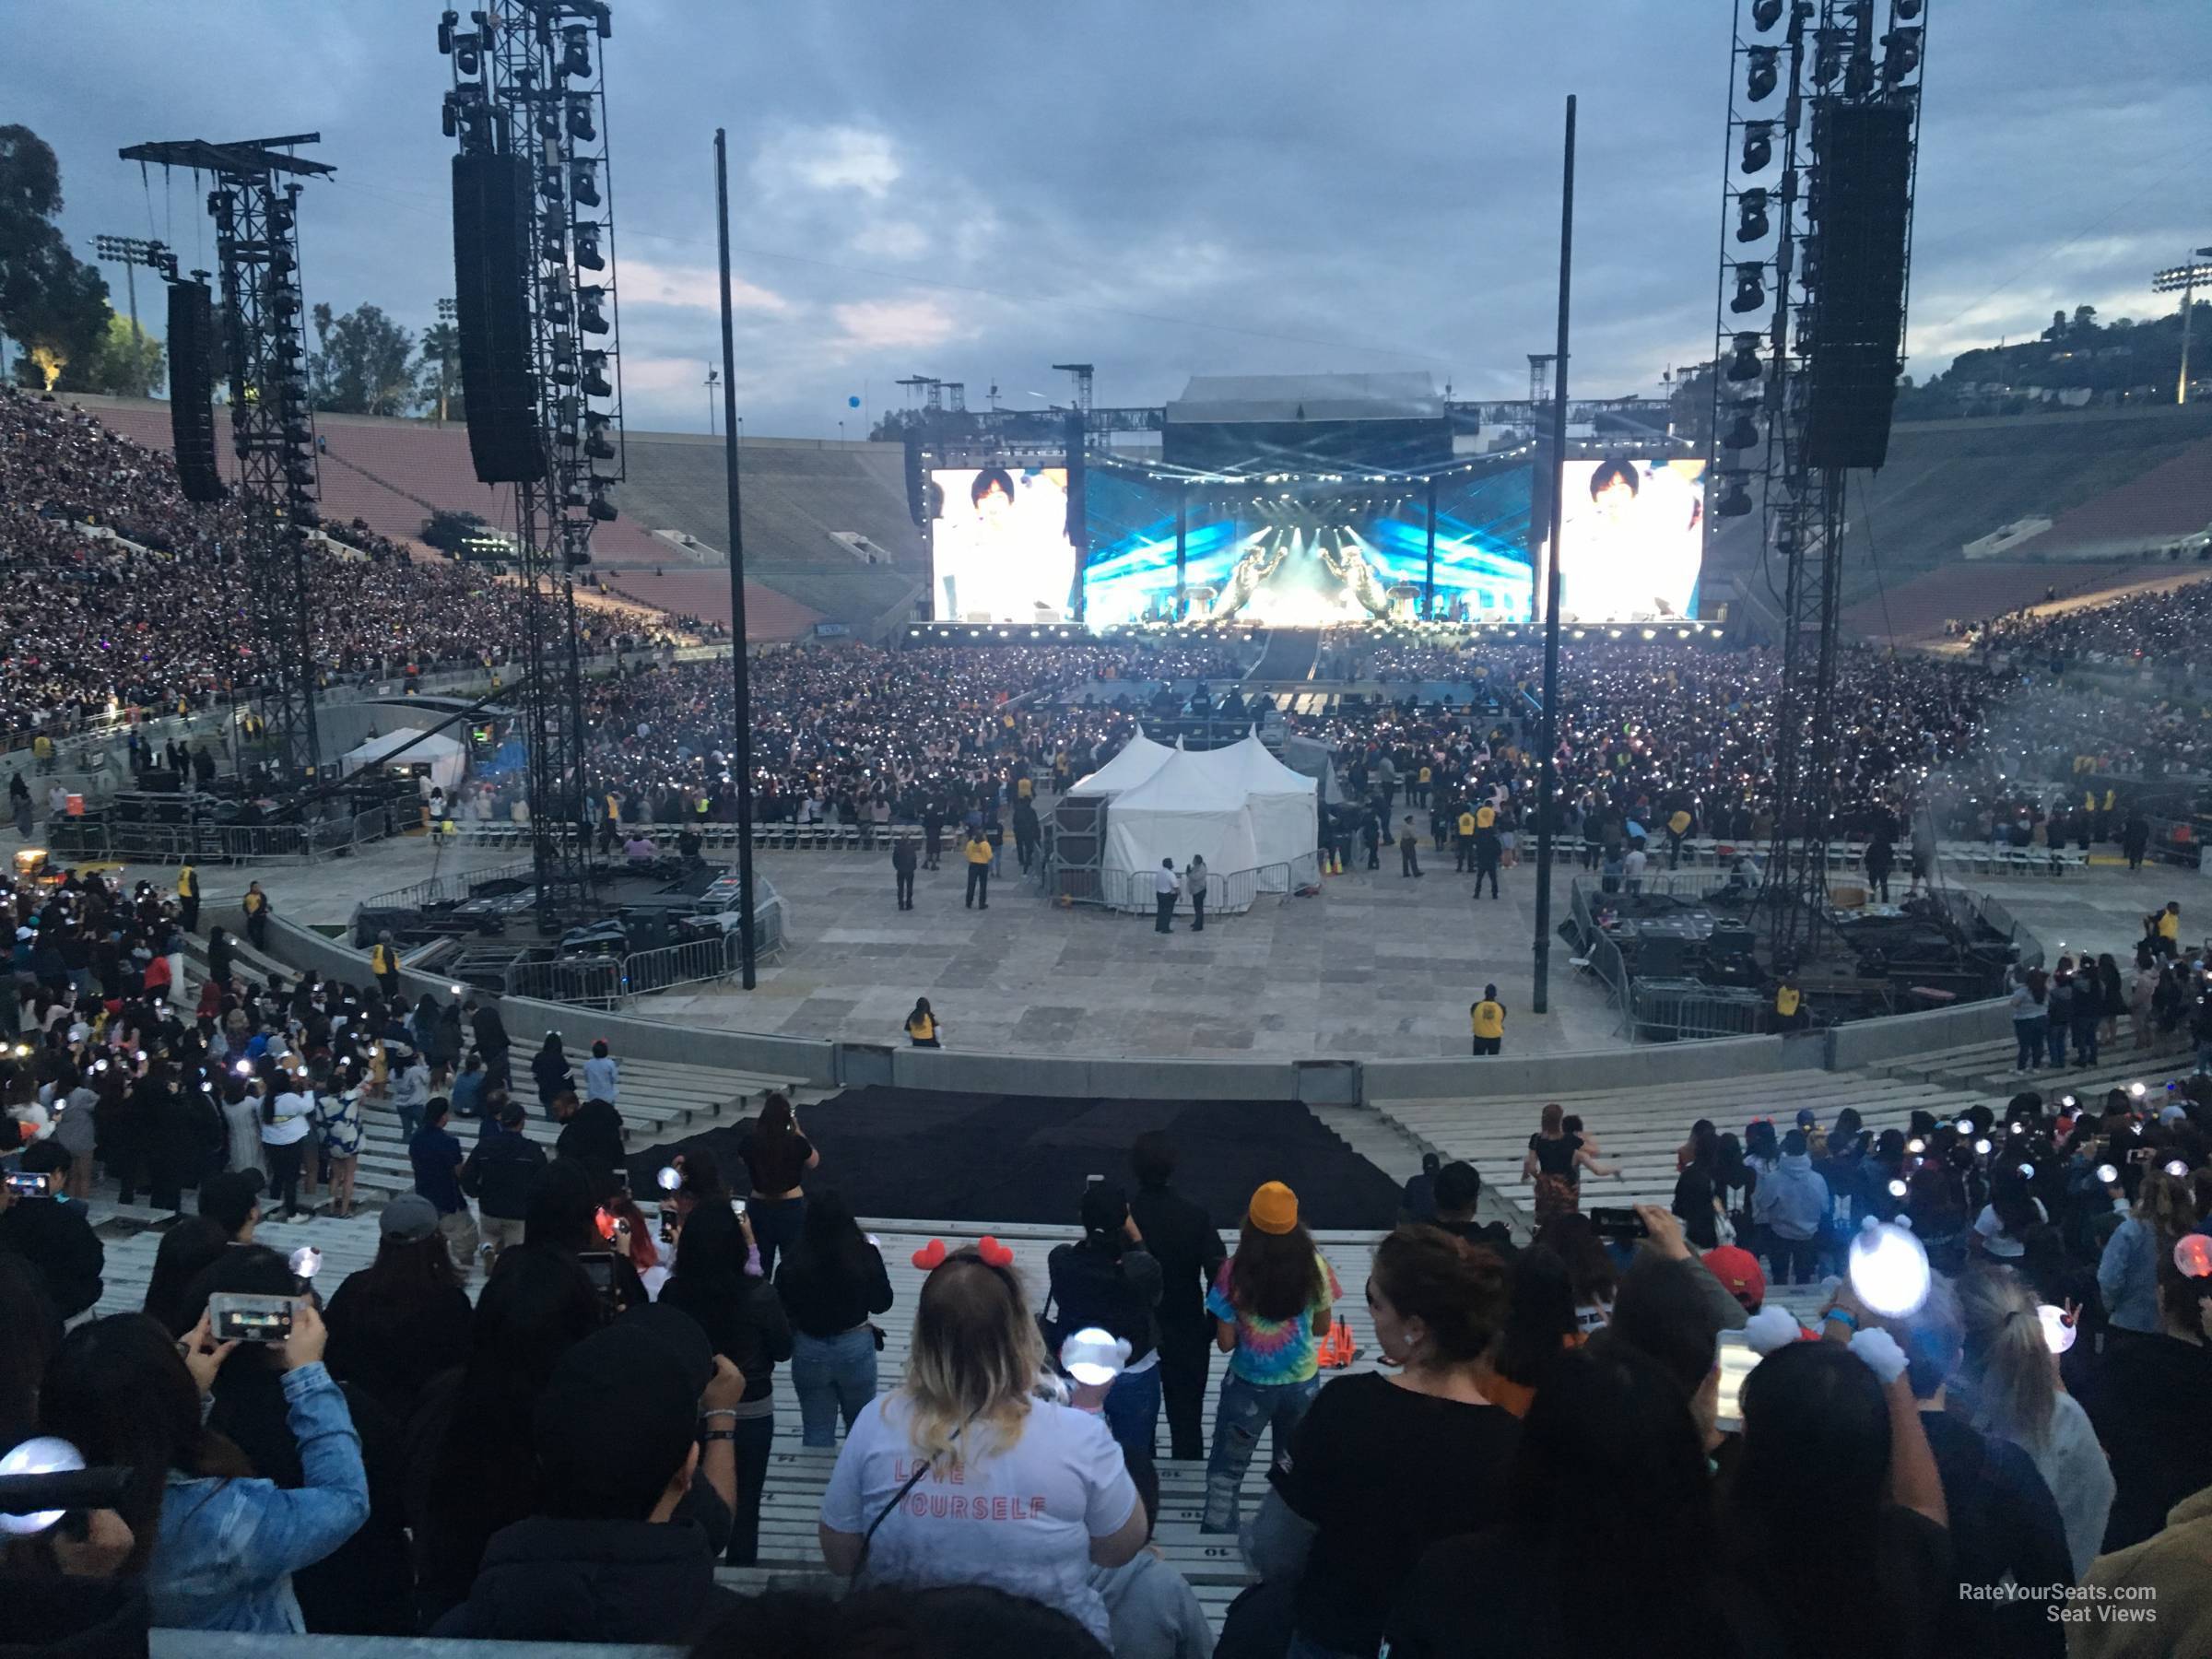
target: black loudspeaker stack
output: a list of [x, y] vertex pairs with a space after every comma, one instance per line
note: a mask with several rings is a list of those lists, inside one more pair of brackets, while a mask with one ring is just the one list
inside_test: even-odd
[[1859, 105], [1826, 104], [1816, 112], [1814, 144], [1819, 159], [1821, 203], [1818, 220], [1816, 305], [1808, 347], [1810, 394], [1806, 428], [1806, 459], [1813, 467], [1879, 467], [1886, 458], [1900, 362], [1912, 112], [1902, 101]]
[[536, 417], [536, 390], [532, 371], [527, 285], [528, 171], [524, 158], [510, 154], [457, 155], [453, 161], [455, 303], [465, 417], [475, 472], [485, 484], [541, 480], [547, 473]]
[[168, 342], [170, 357], [172, 445], [182, 493], [188, 500], [203, 503], [220, 501], [227, 493], [217, 465], [213, 401], [215, 348], [211, 296], [206, 283], [175, 281], [168, 287]]

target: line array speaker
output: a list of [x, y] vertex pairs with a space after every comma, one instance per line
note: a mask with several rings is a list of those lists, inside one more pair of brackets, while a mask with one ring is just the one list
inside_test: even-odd
[[1886, 458], [1900, 360], [1911, 160], [1912, 110], [1902, 101], [1863, 105], [1825, 104], [1816, 112], [1814, 142], [1820, 166], [1821, 207], [1818, 222], [1816, 303], [1808, 348], [1810, 393], [1806, 424], [1806, 459], [1815, 467], [1878, 467]]
[[168, 286], [168, 342], [171, 363], [171, 406], [173, 453], [182, 492], [188, 500], [205, 503], [221, 500], [227, 492], [217, 465], [213, 400], [215, 347], [211, 295], [205, 282], [176, 282]]
[[455, 302], [465, 419], [476, 474], [486, 484], [543, 480], [548, 470], [537, 421], [535, 378], [532, 372], [526, 239], [527, 167], [524, 158], [510, 154], [457, 155], [453, 161]]

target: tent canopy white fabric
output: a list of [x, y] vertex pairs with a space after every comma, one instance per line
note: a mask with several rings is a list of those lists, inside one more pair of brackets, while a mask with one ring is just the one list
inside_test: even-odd
[[[1121, 792], [1109, 806], [1103, 862], [1109, 891], [1123, 895], [1131, 908], [1147, 908], [1152, 895], [1145, 877], [1166, 858], [1182, 873], [1196, 854], [1218, 878], [1255, 872], [1241, 890], [1283, 891], [1312, 877], [1319, 811], [1312, 781], [1284, 768], [1253, 738], [1211, 752], [1174, 750], [1141, 782]], [[1230, 894], [1218, 888], [1209, 895], [1219, 905]]]
[[418, 763], [428, 763], [432, 782], [451, 794], [462, 781], [465, 769], [465, 750], [461, 741], [442, 734], [425, 735], [416, 728], [403, 728], [371, 738], [342, 757], [341, 767], [346, 774], [383, 765], [384, 758], [404, 747], [407, 750], [394, 763], [404, 767]]
[[1069, 791], [1070, 794], [1115, 796], [1147, 781], [1178, 751], [1147, 737], [1140, 727], [1129, 742], [1099, 770], [1074, 782]]

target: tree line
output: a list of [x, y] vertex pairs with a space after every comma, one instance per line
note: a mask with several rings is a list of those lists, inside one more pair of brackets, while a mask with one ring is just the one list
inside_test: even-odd
[[[97, 266], [71, 251], [57, 221], [64, 205], [60, 165], [53, 148], [25, 125], [0, 125], [0, 333], [15, 348], [13, 364], [0, 364], [19, 383], [47, 390], [148, 398], [165, 382], [166, 356], [162, 343], [115, 309], [108, 281]], [[428, 414], [462, 418], [457, 330], [443, 322], [416, 335], [371, 303], [340, 313], [325, 302], [311, 309], [312, 345], [308, 359], [312, 404], [320, 411], [391, 416]]]

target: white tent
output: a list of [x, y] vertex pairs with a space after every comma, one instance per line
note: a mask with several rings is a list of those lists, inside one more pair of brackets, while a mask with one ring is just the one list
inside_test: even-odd
[[1067, 792], [1071, 794], [1112, 797], [1148, 781], [1176, 751], [1145, 735], [1140, 727], [1129, 742], [1099, 770], [1076, 782]]
[[[1147, 910], [1152, 902], [1151, 875], [1167, 857], [1180, 874], [1196, 854], [1210, 870], [1209, 906], [1220, 912], [1246, 907], [1256, 890], [1286, 890], [1312, 878], [1315, 866], [1317, 806], [1312, 782], [1283, 768], [1254, 743], [1257, 759], [1240, 745], [1214, 751], [1173, 751], [1144, 782], [1122, 791], [1108, 810], [1103, 864], [1109, 900], [1123, 908]], [[1302, 788], [1302, 795], [1283, 781], [1287, 776]]]
[[465, 750], [461, 741], [442, 734], [425, 735], [416, 728], [402, 728], [370, 739], [342, 757], [341, 767], [344, 773], [382, 768], [387, 757], [405, 747], [406, 750], [393, 763], [403, 768], [418, 764], [429, 764], [431, 782], [452, 794], [462, 780], [465, 770]]
[[1255, 732], [1233, 746], [1216, 752], [1246, 792], [1261, 891], [1285, 891], [1313, 875], [1318, 827], [1318, 799], [1316, 781], [1285, 765], [1262, 744]]

